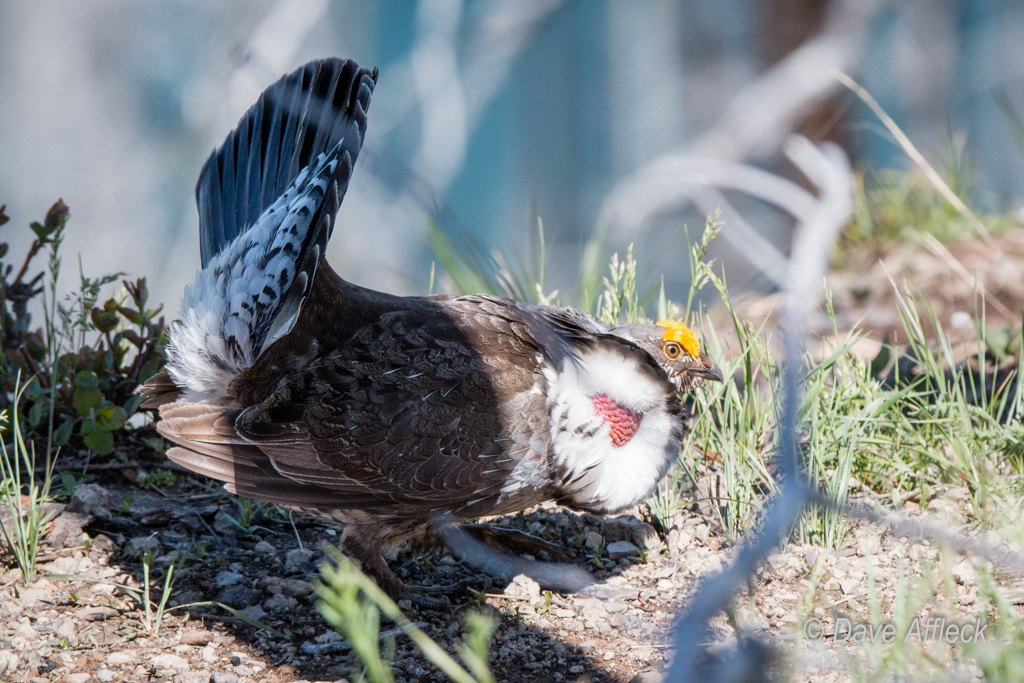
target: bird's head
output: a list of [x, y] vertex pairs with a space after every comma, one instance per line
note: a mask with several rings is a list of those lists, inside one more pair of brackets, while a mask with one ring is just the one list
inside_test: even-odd
[[723, 373], [707, 354], [701, 351], [699, 341], [694, 333], [681, 321], [663, 320], [655, 324], [631, 324], [618, 326], [612, 329], [611, 333], [632, 342], [649, 353], [676, 386], [680, 392], [686, 392], [701, 385], [707, 381], [724, 381]]

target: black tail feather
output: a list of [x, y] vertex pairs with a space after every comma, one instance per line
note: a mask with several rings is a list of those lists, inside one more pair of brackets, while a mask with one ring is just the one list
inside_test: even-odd
[[[346, 151], [354, 163], [362, 144], [366, 127], [366, 113], [378, 71], [361, 68], [353, 61], [331, 58], [311, 62], [267, 88], [256, 103], [242, 118], [236, 128], [210, 157], [202, 169], [196, 192], [199, 210], [202, 264], [204, 269], [211, 259], [243, 232], [285, 191], [304, 167], [342, 141], [342, 157]], [[352, 165], [338, 164], [335, 174], [339, 195], [344, 195]]]

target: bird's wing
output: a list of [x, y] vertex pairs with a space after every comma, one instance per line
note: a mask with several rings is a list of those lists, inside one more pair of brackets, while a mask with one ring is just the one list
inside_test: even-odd
[[233, 493], [266, 502], [315, 509], [331, 510], [339, 507], [340, 499], [352, 508], [371, 508], [383, 502], [371, 490], [337, 472], [329, 478], [329, 487], [307, 485], [303, 480], [321, 468], [307, 442], [306, 450], [312, 456], [307, 469], [292, 462], [283, 468], [285, 472], [293, 471], [297, 476], [284, 475], [277, 464], [263, 449], [243, 439], [234, 427], [240, 411], [202, 403], [176, 402], [160, 406], [161, 419], [157, 424], [158, 432], [179, 446], [169, 449], [167, 454], [170, 459], [192, 471], [224, 482], [227, 489]]
[[537, 314], [542, 317], [570, 343], [575, 344], [586, 342], [594, 335], [607, 334], [612, 328], [601, 320], [577, 308], [544, 305], [535, 307]]
[[[357, 482], [380, 498], [413, 510], [489, 508], [509, 483], [510, 471], [525, 460], [543, 468], [550, 439], [538, 358], [543, 354], [515, 305], [503, 308], [487, 297], [468, 297], [443, 303], [421, 302], [412, 309], [385, 313], [378, 321], [361, 329], [348, 344], [311, 365], [267, 400], [242, 412], [234, 425], [241, 437], [267, 454], [279, 472], [298, 481], [326, 489], [333, 489], [332, 476], [345, 483]], [[339, 492], [338, 508], [351, 505]]]

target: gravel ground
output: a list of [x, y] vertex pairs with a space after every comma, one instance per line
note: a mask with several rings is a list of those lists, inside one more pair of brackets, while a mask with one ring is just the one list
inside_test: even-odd
[[[42, 578], [24, 587], [16, 570], [0, 575], [0, 679], [15, 681], [173, 681], [177, 683], [214, 683], [354, 680], [355, 655], [317, 612], [311, 581], [316, 578], [322, 543], [338, 543], [339, 531], [314, 518], [258, 513], [245, 530], [231, 520], [241, 517], [237, 502], [209, 483], [178, 472], [177, 483], [161, 492], [145, 491], [132, 484], [144, 475], [137, 466], [92, 470], [50, 531], [51, 544], [59, 547], [43, 555], [39, 574], [68, 574], [138, 587], [143, 581], [141, 553], [152, 549], [160, 573], [191, 546], [193, 550], [174, 586], [170, 606], [215, 599], [292, 636], [287, 639], [253, 627], [216, 607], [191, 608], [167, 614], [156, 632], [145, 628], [143, 614], [123, 591], [107, 583]], [[450, 611], [419, 610], [405, 603], [406, 614], [452, 653], [462, 632], [460, 614], [467, 609], [491, 609], [501, 620], [492, 644], [492, 666], [498, 681], [610, 681], [654, 683], [671, 655], [669, 640], [672, 623], [700, 577], [720, 570], [732, 552], [713, 521], [695, 510], [679, 511], [669, 530], [656, 531], [641, 510], [614, 520], [582, 515], [551, 505], [493, 523], [530, 532], [567, 549], [575, 563], [588, 567], [599, 582], [584, 595], [546, 595], [535, 582], [521, 575], [507, 585], [489, 584], [483, 597], [457, 596]], [[809, 613], [828, 629], [838, 616], [869, 622], [868, 575], [872, 573], [883, 619], [891, 619], [901, 565], [913, 578], [925, 572], [938, 551], [923, 543], [911, 543], [864, 524], [851, 529], [849, 546], [837, 552], [797, 544], [771, 557], [736, 603], [735, 619], [742, 632], [758, 636], [789, 659], [794, 652], [799, 605], [816, 563], [822, 576]], [[391, 566], [410, 584], [424, 586], [451, 583], [476, 574], [442, 550], [414, 549], [401, 552]], [[826, 639], [817, 643], [801, 642], [795, 680], [846, 681], [836, 650], [855, 646]], [[970, 561], [955, 558], [953, 592], [929, 607], [965, 623], [976, 618], [977, 575]], [[404, 635], [395, 636], [394, 674], [398, 682], [444, 680]], [[953, 523], [962, 522], [969, 506], [965, 489], [950, 489], [921, 512], [907, 502], [911, 514], [931, 514]], [[724, 614], [712, 623], [712, 652], [728, 655], [737, 633]]]

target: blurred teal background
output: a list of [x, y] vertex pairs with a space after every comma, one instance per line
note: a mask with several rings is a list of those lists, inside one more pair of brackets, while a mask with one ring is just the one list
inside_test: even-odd
[[[424, 243], [429, 219], [460, 240], [467, 234], [498, 249], [513, 263], [529, 244], [535, 215], [543, 218], [549, 244], [549, 288], [561, 288], [565, 304], [573, 301], [581, 252], [606, 195], [620, 181], [663, 152], [682, 147], [713, 125], [735, 93], [820, 30], [830, 4], [819, 0], [439, 0], [365, 2], [313, 0], [176, 1], [84, 0], [77, 2], [1, 0], [0, 5], [0, 200], [13, 220], [5, 229], [15, 254], [30, 242], [26, 222], [39, 219], [58, 196], [72, 207], [67, 253], [81, 252], [86, 274], [123, 270], [150, 277], [151, 291], [175, 313], [180, 292], [198, 266], [197, 220], [192, 193], [199, 167], [264, 87], [310, 58], [338, 54], [382, 69], [370, 112], [369, 135], [328, 254], [334, 267], [352, 281], [400, 293], [424, 292], [432, 259]], [[1024, 110], [1024, 3], [1007, 0], [908, 0], [887, 5], [873, 18], [856, 76], [940, 169], [961, 144], [977, 173], [976, 202], [1006, 210], [1024, 193], [1024, 165], [994, 96], [1001, 91]], [[813, 139], [843, 143], [857, 166], [906, 168], [907, 160], [863, 106], [841, 91], [807, 115], [799, 130]], [[670, 289], [685, 286], [684, 223], [698, 230], [702, 217], [681, 212], [615, 238], [609, 250], [636, 240], [651, 273], [667, 271]], [[786, 245], [787, 224], [767, 213], [754, 225], [775, 244]], [[732, 265], [731, 286], [760, 286], [748, 267], [725, 249], [720, 255]], [[786, 167], [772, 158], [757, 160], [771, 170]]]

